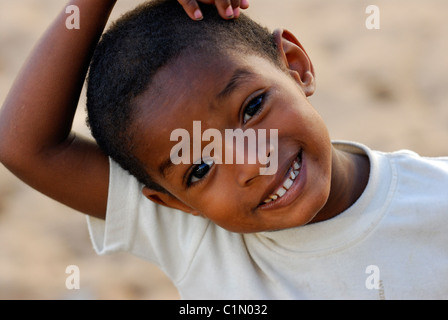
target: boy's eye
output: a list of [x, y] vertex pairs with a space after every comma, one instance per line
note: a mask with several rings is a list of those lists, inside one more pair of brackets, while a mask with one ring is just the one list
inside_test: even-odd
[[201, 164], [195, 165], [191, 171], [188, 181], [188, 185], [190, 185], [201, 180], [202, 179], [206, 176], [214, 164], [213, 160], [209, 159], [209, 160], [202, 161]]
[[243, 112], [243, 122], [246, 123], [255, 115], [261, 110], [263, 102], [265, 96], [266, 95], [262, 94], [253, 99], [248, 103]]

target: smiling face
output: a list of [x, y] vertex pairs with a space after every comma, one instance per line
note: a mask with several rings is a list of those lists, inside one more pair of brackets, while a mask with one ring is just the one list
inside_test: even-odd
[[[284, 229], [306, 224], [314, 220], [328, 199], [331, 179], [332, 148], [326, 126], [307, 98], [314, 90], [314, 80], [311, 64], [299, 44], [282, 39], [281, 50], [287, 69], [283, 70], [269, 60], [256, 55], [238, 53], [232, 50], [224, 54], [213, 56], [197, 53], [183, 54], [157, 73], [150, 88], [138, 99], [139, 113], [137, 121], [136, 155], [154, 180], [171, 194], [165, 194], [144, 188], [144, 194], [153, 201], [210, 219], [218, 225], [230, 231], [245, 233]], [[188, 164], [170, 165], [171, 149], [178, 143], [170, 140], [171, 133], [178, 128], [186, 129], [193, 138], [193, 121], [201, 121], [201, 130], [214, 129], [225, 135], [225, 130], [277, 130], [278, 136], [276, 143], [267, 135], [267, 146], [277, 148], [278, 168], [274, 175], [260, 175], [260, 168], [264, 166], [258, 162], [254, 164], [219, 164], [209, 159], [200, 164]], [[203, 148], [211, 142], [201, 142]]]

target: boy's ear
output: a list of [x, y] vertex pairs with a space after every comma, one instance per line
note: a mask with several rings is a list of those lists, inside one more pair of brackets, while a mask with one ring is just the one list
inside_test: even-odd
[[197, 216], [201, 215], [197, 212], [196, 212], [190, 207], [179, 200], [170, 194], [165, 193], [161, 192], [145, 187], [142, 190], [143, 195], [150, 200], [160, 205], [180, 210], [187, 213]]
[[298, 83], [307, 97], [312, 95], [315, 91], [316, 86], [314, 68], [309, 57], [303, 47], [294, 35], [287, 30], [281, 29], [276, 29], [273, 33], [279, 52], [281, 58], [292, 76]]

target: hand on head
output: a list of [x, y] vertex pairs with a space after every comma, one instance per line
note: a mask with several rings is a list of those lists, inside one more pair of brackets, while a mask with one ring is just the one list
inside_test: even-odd
[[229, 19], [238, 18], [240, 13], [240, 9], [247, 9], [249, 6], [249, 0], [178, 0], [178, 1], [190, 17], [195, 20], [202, 20], [203, 16], [198, 3], [199, 2], [206, 4], [213, 4], [216, 6], [221, 17], [225, 19]]

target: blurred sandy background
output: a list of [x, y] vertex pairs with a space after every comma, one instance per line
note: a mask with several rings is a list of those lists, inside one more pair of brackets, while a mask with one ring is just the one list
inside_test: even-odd
[[[448, 0], [375, 0], [371, 1], [339, 0], [251, 0], [251, 9], [246, 12], [270, 28], [285, 27], [297, 35], [313, 61], [317, 72], [318, 89], [311, 101], [326, 121], [333, 139], [355, 140], [384, 151], [410, 149], [427, 156], [448, 155], [448, 24], [446, 20]], [[0, 299], [178, 299], [177, 291], [160, 270], [148, 263], [126, 254], [100, 257], [93, 251], [88, 235], [84, 216], [45, 197], [20, 182], [0, 165]], [[36, 41], [59, 11], [65, 7], [65, 0], [0, 0], [0, 101], [3, 102], [14, 78]], [[65, 287], [66, 269], [70, 264], [79, 266], [81, 274], [81, 290], [70, 291]], [[365, 27], [366, 7], [371, 4], [377, 5], [381, 11], [381, 30], [369, 30]], [[142, 1], [134, 0], [119, 0], [112, 16], [113, 20]], [[84, 96], [75, 123], [75, 130], [89, 134], [84, 124]]]

